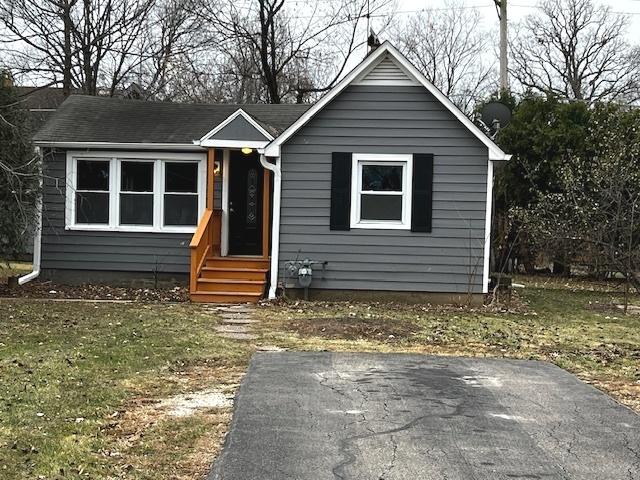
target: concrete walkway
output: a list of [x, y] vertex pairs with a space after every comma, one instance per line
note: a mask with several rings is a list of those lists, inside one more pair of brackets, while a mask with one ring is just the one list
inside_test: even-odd
[[371, 480], [507, 480], [520, 479], [625, 480], [640, 479], [640, 417], [558, 367], [540, 362], [380, 354], [298, 353], [256, 353], [236, 399], [235, 413], [225, 447], [208, 478], [212, 480], [332, 480], [336, 479]]

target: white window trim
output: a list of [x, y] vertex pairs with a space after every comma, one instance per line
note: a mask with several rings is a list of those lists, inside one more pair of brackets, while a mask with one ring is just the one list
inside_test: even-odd
[[[206, 199], [206, 154], [201, 153], [131, 152], [101, 151], [88, 152], [78, 151], [67, 151], [66, 159], [65, 230], [94, 231], [169, 233], [193, 233], [198, 226], [164, 226], [164, 166], [166, 162], [198, 162], [198, 222], [204, 212]], [[154, 161], [154, 225], [119, 225], [120, 207], [120, 166], [122, 161]], [[83, 224], [75, 222], [75, 199], [77, 180], [77, 160], [104, 160], [110, 162], [109, 183], [109, 224]]]
[[[413, 163], [413, 154], [361, 154], [353, 153], [352, 158], [351, 203], [351, 217], [350, 226], [354, 229], [374, 229], [387, 230], [391, 229], [404, 230], [410, 230], [411, 226], [412, 191]], [[367, 164], [384, 165], [390, 165], [403, 164], [402, 215], [402, 221], [378, 220], [364, 220], [360, 219], [361, 205], [361, 195], [368, 192], [362, 192], [362, 166]], [[371, 192], [377, 195], [398, 195], [398, 192]]]

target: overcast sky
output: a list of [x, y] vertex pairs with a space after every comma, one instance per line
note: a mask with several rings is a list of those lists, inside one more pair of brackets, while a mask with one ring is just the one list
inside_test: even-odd
[[[610, 5], [614, 11], [629, 14], [631, 25], [628, 34], [630, 41], [636, 43], [640, 42], [640, 0], [595, 0], [595, 3]], [[442, 8], [446, 5], [446, 0], [396, 0], [399, 12], [407, 12], [398, 14], [403, 16], [411, 15], [411, 11], [427, 8]], [[537, 1], [525, 0], [508, 0], [508, 17], [510, 20], [517, 21], [528, 14], [534, 11]], [[493, 0], [466, 0], [465, 4], [470, 7], [477, 7], [486, 21], [494, 24], [497, 30], [498, 24], [498, 19]]]

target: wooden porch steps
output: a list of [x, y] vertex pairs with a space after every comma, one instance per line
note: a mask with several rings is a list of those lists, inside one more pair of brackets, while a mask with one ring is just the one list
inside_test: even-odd
[[196, 302], [219, 303], [256, 303], [264, 296], [267, 274], [269, 270], [269, 259], [261, 257], [208, 257], [198, 273], [195, 290], [191, 290], [191, 299]]

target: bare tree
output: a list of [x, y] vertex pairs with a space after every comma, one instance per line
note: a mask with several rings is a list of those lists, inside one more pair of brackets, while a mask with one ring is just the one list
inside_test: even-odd
[[624, 38], [629, 23], [626, 16], [614, 13], [610, 7], [595, 6], [592, 0], [545, 0], [539, 4], [539, 11], [528, 16], [519, 27], [515, 39], [511, 45], [512, 60], [510, 73], [524, 89], [553, 94], [561, 98], [581, 100], [591, 103], [602, 100], [624, 100], [632, 102], [640, 99], [640, 47], [630, 45]]
[[221, 4], [210, 4], [203, 14], [216, 34], [212, 37], [223, 58], [224, 74], [237, 76], [238, 84], [249, 100], [276, 103], [296, 101], [300, 103], [331, 88], [344, 72], [353, 53], [365, 40], [366, 32], [363, 28], [368, 13], [378, 15], [389, 4], [390, 0], [329, 0], [325, 2], [311, 2], [309, 6], [297, 11], [286, 9], [285, 0], [258, 0], [254, 2], [229, 2]]
[[486, 54], [493, 46], [490, 33], [477, 26], [481, 24], [481, 15], [477, 9], [467, 8], [463, 0], [447, 0], [443, 9], [425, 10], [407, 20], [398, 22], [394, 25], [392, 37], [397, 46], [428, 79], [464, 111], [469, 112], [477, 101], [486, 96], [489, 91], [496, 88], [494, 79], [495, 69], [495, 62], [489, 61]]
[[73, 90], [92, 95], [101, 93], [113, 95], [127, 83], [136, 80], [147, 83], [155, 91], [163, 89], [172, 60], [192, 49], [193, 45], [186, 46], [185, 39], [195, 37], [197, 0], [13, 0], [0, 2], [0, 31], [4, 34], [0, 39], [5, 51], [3, 57], [5, 63], [11, 66], [17, 79], [48, 85], [61, 85], [66, 96]]

